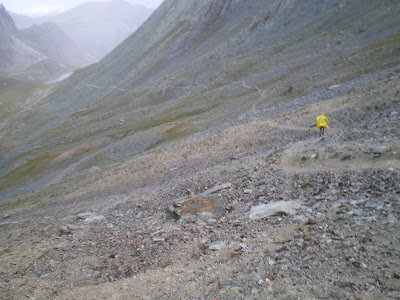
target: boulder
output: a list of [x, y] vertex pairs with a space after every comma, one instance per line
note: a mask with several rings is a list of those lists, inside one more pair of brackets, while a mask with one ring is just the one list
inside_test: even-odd
[[202, 219], [217, 219], [224, 215], [225, 211], [224, 206], [224, 202], [221, 198], [201, 196], [194, 196], [192, 197], [185, 197], [174, 200], [171, 206], [169, 207], [168, 212], [172, 218], [178, 220], [178, 219], [192, 216], [196, 216]]
[[249, 214], [249, 218], [253, 220], [266, 218], [268, 217], [280, 215], [288, 215], [295, 214], [296, 210], [300, 208], [300, 204], [298, 202], [294, 201], [280, 201], [276, 202], [267, 204], [263, 204], [252, 207]]

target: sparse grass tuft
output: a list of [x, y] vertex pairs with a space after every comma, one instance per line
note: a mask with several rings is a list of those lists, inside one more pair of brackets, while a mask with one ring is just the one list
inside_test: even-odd
[[302, 189], [308, 188], [306, 187], [310, 186], [310, 183], [305, 183], [300, 186]]

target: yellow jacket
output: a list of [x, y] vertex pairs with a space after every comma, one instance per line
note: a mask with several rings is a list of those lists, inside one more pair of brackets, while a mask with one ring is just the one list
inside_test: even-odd
[[324, 127], [327, 129], [329, 129], [328, 123], [329, 121], [327, 117], [326, 117], [324, 113], [320, 113], [322, 114], [316, 118], [317, 125], [317, 129], [321, 129], [319, 128]]

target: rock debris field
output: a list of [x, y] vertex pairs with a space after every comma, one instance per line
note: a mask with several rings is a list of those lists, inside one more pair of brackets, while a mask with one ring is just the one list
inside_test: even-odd
[[[257, 104], [257, 111], [232, 125], [152, 150], [106, 170], [96, 170], [81, 182], [65, 183], [70, 189], [66, 196], [45, 197], [37, 204], [26, 207], [14, 206], [2, 212], [0, 223], [0, 294], [2, 299], [331, 299], [400, 299], [400, 236], [398, 231], [400, 216], [400, 128], [399, 71], [384, 71], [366, 88], [341, 94], [324, 101], [313, 99], [299, 106], [277, 105], [276, 114], [269, 114], [263, 103]], [[315, 117], [323, 111], [329, 117], [331, 129], [321, 139], [314, 127]]]

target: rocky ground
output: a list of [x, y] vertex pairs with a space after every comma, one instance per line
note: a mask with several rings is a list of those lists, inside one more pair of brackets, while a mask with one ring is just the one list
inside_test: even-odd
[[[247, 114], [223, 128], [150, 151], [105, 170], [94, 168], [89, 176], [67, 181], [63, 187], [70, 190], [65, 196], [49, 195], [28, 207], [10, 206], [1, 212], [0, 229], [0, 294], [2, 299], [333, 299], [400, 299], [400, 236], [398, 230], [400, 215], [400, 98], [398, 69], [390, 69], [353, 86], [332, 86], [326, 93], [337, 93], [322, 100], [311, 94], [290, 104], [280, 103], [272, 110], [262, 100]], [[331, 129], [321, 138], [313, 126], [315, 118], [322, 110], [329, 117]]]

